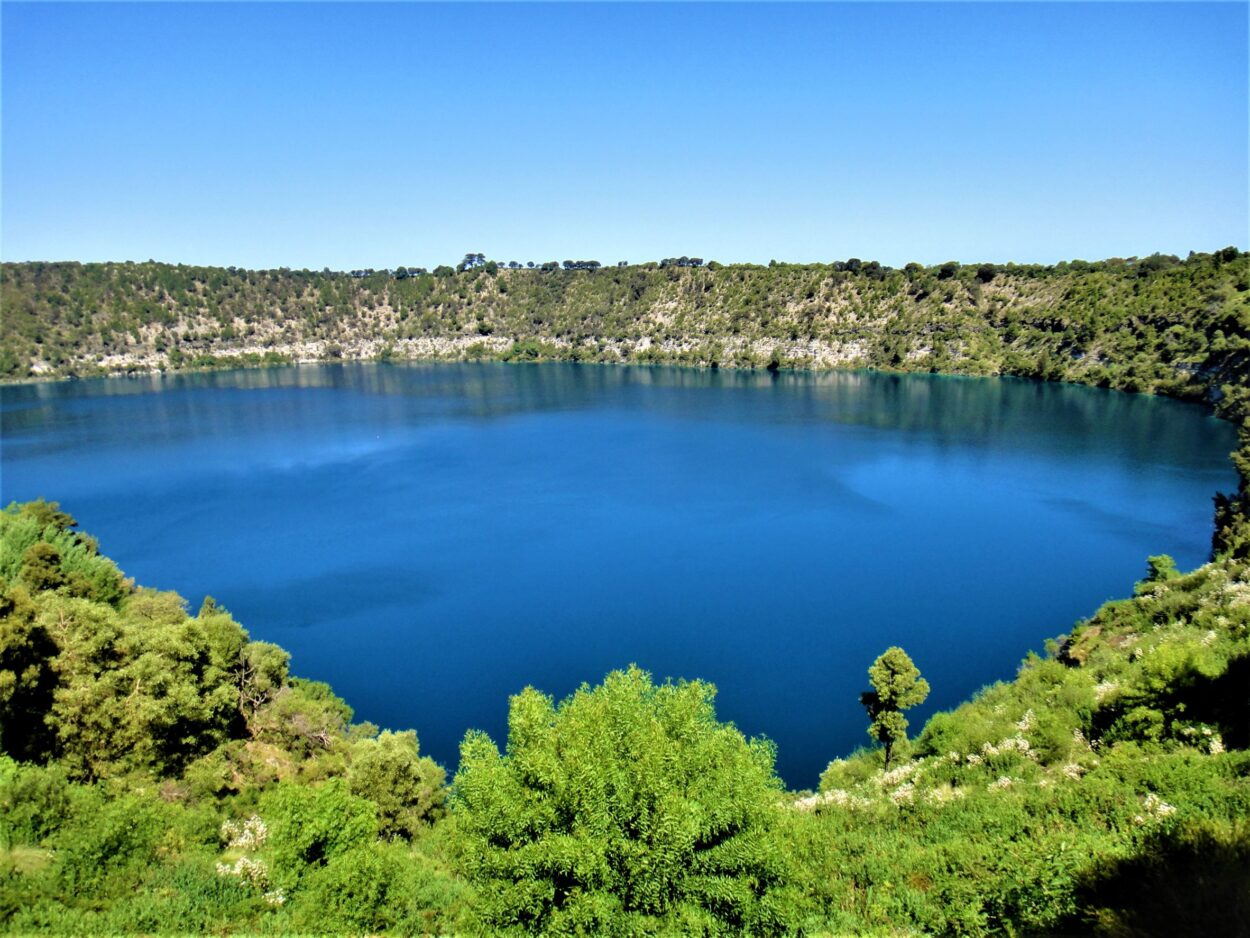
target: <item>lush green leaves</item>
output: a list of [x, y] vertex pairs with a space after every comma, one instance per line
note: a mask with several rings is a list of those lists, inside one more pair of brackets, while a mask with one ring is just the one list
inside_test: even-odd
[[261, 814], [268, 822], [274, 881], [280, 885], [294, 886], [309, 868], [319, 866], [350, 850], [373, 843], [377, 834], [377, 809], [373, 803], [351, 794], [343, 779], [332, 779], [318, 787], [283, 783], [268, 791], [261, 802]]
[[556, 708], [551, 699], [530, 688], [512, 699], [506, 755], [481, 734], [469, 733], [463, 744], [453, 803], [465, 840], [465, 864], [470, 877], [481, 884], [486, 922], [500, 928], [518, 926], [553, 933], [602, 931], [639, 933], [698, 924], [698, 930], [768, 932], [782, 930], [786, 920], [773, 892], [788, 876], [784, 857], [767, 835], [778, 811], [779, 784], [773, 772], [773, 749], [766, 741], [746, 741], [735, 728], [715, 721], [711, 686], [698, 682], [654, 686], [646, 673], [633, 668], [609, 675], [600, 688], [584, 687]]

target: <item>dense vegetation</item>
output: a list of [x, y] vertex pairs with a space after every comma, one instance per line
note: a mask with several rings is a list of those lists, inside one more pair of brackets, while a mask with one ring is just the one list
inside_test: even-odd
[[787, 793], [773, 772], [773, 747], [716, 720], [713, 688], [700, 682], [660, 684], [631, 668], [558, 703], [530, 688], [512, 699], [506, 747], [470, 731], [454, 779], [420, 753], [416, 735], [352, 723], [352, 710], [324, 685], [291, 676], [283, 649], [256, 641], [210, 598], [192, 616], [181, 597], [134, 586], [55, 503], [34, 502], [0, 511], [0, 918], [11, 933], [312, 933], [787, 934], [1250, 933], [1250, 412], [1250, 258], [1230, 248], [1212, 255], [1039, 268], [886, 268], [870, 264], [752, 267], [657, 266], [514, 270], [474, 257], [455, 270], [351, 275], [203, 270], [155, 265], [5, 265], [2, 364], [7, 374], [89, 372], [104, 367], [210, 364], [275, 335], [275, 359], [308, 340], [354, 355], [373, 341], [381, 352], [686, 360], [706, 364], [862, 364], [1063, 378], [1205, 400], [1243, 427], [1238, 491], [1217, 497], [1213, 562], [1184, 574], [1165, 557], [1150, 558], [1133, 597], [1111, 603], [957, 710], [937, 715], [910, 741], [902, 712], [928, 689], [901, 649], [887, 649], [868, 672], [866, 729], [882, 744], [831, 762], [816, 793]]
[[1228, 247], [1212, 254], [1040, 265], [908, 265], [900, 270], [854, 260], [832, 264], [695, 266], [677, 261], [593, 269], [587, 261], [513, 270], [470, 254], [458, 269], [332, 272], [242, 270], [157, 264], [24, 263], [0, 267], [0, 376], [20, 378], [338, 358], [477, 358], [630, 361], [753, 367], [861, 366], [1042, 377], [1195, 398], [1231, 379], [1229, 357], [1244, 354], [1244, 317], [1250, 297], [1250, 256]]

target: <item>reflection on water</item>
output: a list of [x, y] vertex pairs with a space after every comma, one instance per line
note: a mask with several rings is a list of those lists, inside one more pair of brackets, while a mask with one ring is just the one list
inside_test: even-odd
[[720, 716], [778, 741], [780, 771], [793, 786], [812, 785], [827, 760], [867, 741], [858, 700], [868, 662], [890, 643], [906, 646], [935, 688], [926, 710], [952, 705], [988, 681], [1010, 676], [1022, 655], [1108, 598], [1129, 593], [1147, 554], [1169, 552], [1185, 567], [1202, 562], [1209, 542], [1212, 492], [1232, 485], [1233, 429], [1187, 404], [1086, 388], [1019, 381], [867, 373], [787, 374], [551, 364], [343, 364], [18, 386], [0, 388], [0, 491], [5, 499], [58, 498], [138, 582], [218, 597], [254, 634], [292, 650], [296, 672], [330, 682], [366, 720], [419, 730], [423, 750], [451, 765], [465, 728], [504, 732], [507, 696], [529, 683], [558, 695], [634, 661], [662, 676], [703, 677], [718, 684]]
[[[42, 383], [0, 388], [0, 418], [6, 444], [26, 445], [27, 431], [61, 427], [96, 442], [188, 439], [226, 431], [264, 433], [272, 428], [350, 431], [356, 424], [348, 395], [369, 395], [385, 399], [371, 404], [372, 411], [394, 424], [465, 418], [504, 418], [526, 413], [612, 406], [673, 417], [803, 425], [824, 422], [884, 430], [922, 433], [936, 442], [1082, 451], [1091, 456], [1103, 451], [1140, 452], [1164, 446], [1151, 457], [1179, 468], [1207, 466], [1204, 455], [1213, 435], [1231, 437], [1227, 430], [1213, 429], [1214, 418], [1177, 420], [1178, 409], [1200, 412], [1199, 407], [1156, 398], [1054, 383], [868, 372], [784, 373], [632, 366], [392, 363], [354, 363], [104, 379], [67, 383]], [[221, 392], [269, 392], [239, 395], [228, 407], [203, 408], [197, 393], [209, 389]], [[142, 422], [136, 422], [136, 407], [99, 399], [142, 396]], [[334, 391], [330, 402], [310, 391]], [[60, 445], [66, 441], [43, 439], [43, 444]]]

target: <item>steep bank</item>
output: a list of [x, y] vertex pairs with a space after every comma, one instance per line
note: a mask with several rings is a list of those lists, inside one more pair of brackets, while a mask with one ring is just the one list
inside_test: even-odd
[[908, 266], [900, 271], [857, 261], [823, 265], [635, 266], [596, 269], [511, 269], [490, 264], [438, 273], [261, 271], [145, 264], [28, 263], [3, 265], [0, 295], [5, 312], [0, 338], [0, 373], [7, 377], [66, 376], [275, 361], [380, 358], [547, 358], [756, 367], [874, 367], [980, 374], [1014, 374], [1198, 398], [1243, 374], [1250, 285], [1250, 257], [1231, 247], [1213, 254], [1041, 265]]

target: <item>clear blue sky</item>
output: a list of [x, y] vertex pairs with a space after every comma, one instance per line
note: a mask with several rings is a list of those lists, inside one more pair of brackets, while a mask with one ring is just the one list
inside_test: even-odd
[[3, 4], [2, 255], [4, 259], [146, 260], [265, 267], [431, 266], [479, 250], [498, 260], [644, 260], [685, 253], [723, 261], [874, 259], [893, 265], [947, 260], [1036, 261], [1208, 250], [1248, 242], [1248, 7], [1245, 3], [692, 5]]

